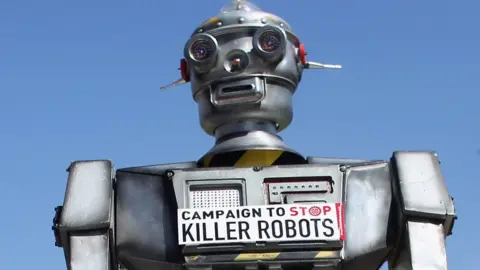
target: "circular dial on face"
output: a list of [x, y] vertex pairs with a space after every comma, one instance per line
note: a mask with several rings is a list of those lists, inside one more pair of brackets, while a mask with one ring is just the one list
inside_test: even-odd
[[198, 61], [203, 61], [208, 59], [214, 54], [216, 47], [215, 49], [215, 44], [214, 44], [209, 40], [201, 39], [196, 41], [191, 45], [190, 50], [192, 57], [193, 58]]
[[243, 71], [248, 67], [249, 63], [249, 59], [248, 55], [244, 52], [240, 50], [234, 50], [227, 55], [225, 65], [224, 65], [226, 70], [232, 73], [238, 73]]
[[259, 44], [261, 49], [266, 52], [269, 53], [276, 51], [281, 46], [282, 42], [282, 38], [281, 34], [277, 31], [272, 30], [268, 30], [261, 34], [258, 39]]

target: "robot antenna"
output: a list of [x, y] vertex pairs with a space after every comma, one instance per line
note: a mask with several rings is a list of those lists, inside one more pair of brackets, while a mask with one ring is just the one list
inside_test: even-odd
[[340, 65], [324, 64], [316, 62], [307, 62], [304, 64], [304, 68], [307, 69], [322, 69], [326, 68], [331, 69], [340, 69], [343, 67]]
[[166, 90], [166, 89], [182, 85], [183, 84], [188, 83], [190, 80], [188, 73], [188, 67], [187, 63], [185, 59], [181, 59], [180, 62], [180, 67], [179, 69], [181, 74], [181, 78], [177, 80], [170, 84], [160, 87], [160, 90]]
[[182, 79], [179, 79], [167, 85], [160, 87], [160, 91], [161, 89], [162, 91], [167, 89], [182, 85], [186, 83], [187, 83], [184, 79], [180, 78]]
[[299, 47], [299, 54], [300, 60], [303, 65], [303, 68], [306, 69], [322, 69], [326, 68], [331, 69], [340, 69], [343, 67], [340, 65], [325, 64], [311, 61], [307, 61], [306, 58], [307, 53], [305, 49], [305, 45], [304, 44], [300, 44]]

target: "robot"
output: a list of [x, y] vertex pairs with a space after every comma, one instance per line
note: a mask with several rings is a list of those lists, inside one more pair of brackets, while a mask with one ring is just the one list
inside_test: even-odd
[[200, 124], [204, 131], [215, 138], [215, 145], [197, 161], [116, 169], [110, 160], [73, 161], [67, 170], [68, 178], [63, 205], [56, 208], [53, 228], [57, 246], [63, 248], [67, 268], [72, 270], [235, 269], [365, 270], [378, 269], [386, 260], [391, 270], [407, 269], [412, 270], [447, 269], [445, 239], [451, 234], [456, 216], [453, 201], [447, 190], [436, 153], [427, 151], [395, 151], [389, 160], [363, 160], [342, 158], [306, 157], [287, 146], [277, 133], [287, 128], [293, 119], [292, 99], [305, 69], [340, 68], [340, 66], [306, 61], [305, 47], [287, 22], [278, 16], [266, 13], [248, 1], [233, 1], [222, 8], [219, 14], [200, 25], [186, 43], [180, 69], [182, 78], [162, 89], [190, 82], [193, 97], [198, 105]]

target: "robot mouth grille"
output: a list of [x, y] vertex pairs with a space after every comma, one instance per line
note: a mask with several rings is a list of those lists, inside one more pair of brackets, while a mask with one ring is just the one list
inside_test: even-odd
[[220, 90], [224, 93], [229, 93], [245, 91], [250, 91], [254, 89], [254, 85], [250, 84], [246, 85], [241, 85], [225, 87]]
[[193, 190], [189, 192], [191, 196], [190, 200], [192, 208], [200, 208], [223, 207], [237, 207], [241, 206], [240, 202], [240, 198], [241, 194], [239, 189], [216, 189], [212, 190]]

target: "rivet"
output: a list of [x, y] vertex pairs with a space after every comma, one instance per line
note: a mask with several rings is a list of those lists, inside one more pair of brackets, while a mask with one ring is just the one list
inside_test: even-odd
[[218, 23], [217, 21], [217, 26], [222, 26], [223, 23], [220, 21]]
[[280, 27], [284, 27], [284, 24], [282, 23], [280, 23]]
[[238, 20], [239, 23], [243, 23], [245, 20], [246, 19], [242, 17], [241, 16]]
[[200, 29], [199, 28], [197, 32], [199, 33], [202, 33], [203, 31], [203, 29], [201, 28]]
[[267, 19], [266, 18], [262, 18], [261, 21], [261, 22], [265, 24], [266, 22], [267, 24]]

